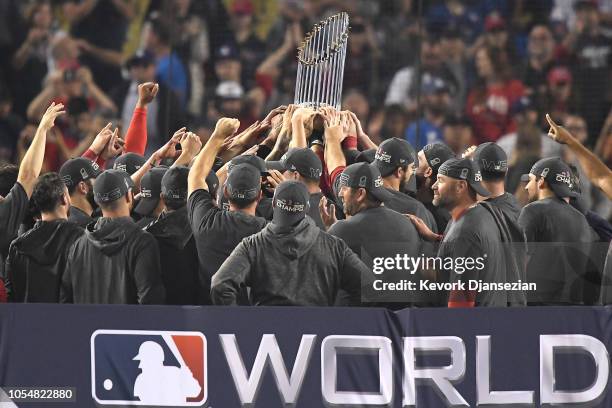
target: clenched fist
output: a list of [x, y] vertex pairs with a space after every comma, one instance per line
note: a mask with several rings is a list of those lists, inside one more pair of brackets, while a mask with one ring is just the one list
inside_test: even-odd
[[139, 99], [136, 107], [143, 108], [150, 103], [151, 103], [157, 94], [159, 90], [159, 85], [155, 83], [151, 82], [147, 82], [139, 85], [138, 88]]
[[240, 125], [240, 121], [238, 119], [228, 118], [222, 118], [217, 121], [215, 129], [211, 137], [212, 138], [224, 140], [229, 137], [233, 135], [238, 129]]

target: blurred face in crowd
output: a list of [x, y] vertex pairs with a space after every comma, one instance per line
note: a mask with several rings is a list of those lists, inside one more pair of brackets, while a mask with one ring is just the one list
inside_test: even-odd
[[57, 62], [66, 61], [72, 61], [78, 59], [80, 54], [78, 46], [75, 40], [68, 36], [67, 36], [57, 38], [53, 43], [52, 52], [53, 59]]
[[424, 95], [424, 102], [425, 108], [433, 114], [437, 116], [441, 115], [445, 115], [449, 110], [451, 105], [451, 101], [450, 94], [446, 91], [439, 91], [433, 93], [429, 95]]
[[238, 31], [247, 30], [251, 29], [253, 22], [253, 15], [246, 13], [242, 12], [240, 13], [234, 13], [231, 17], [231, 23], [233, 28]]
[[367, 43], [366, 28], [363, 21], [360, 19], [351, 23], [351, 34], [349, 37], [349, 46], [351, 51], [358, 53], [362, 51], [366, 47]]
[[546, 26], [538, 25], [531, 30], [528, 41], [528, 52], [531, 58], [543, 59], [546, 60], [552, 58], [554, 47], [554, 42], [551, 31]]
[[422, 62], [424, 67], [434, 68], [438, 66], [441, 62], [441, 53], [440, 44], [431, 39], [427, 39], [422, 42], [421, 56]]
[[64, 89], [66, 93], [67, 93], [69, 97], [78, 97], [82, 95], [83, 93], [83, 85], [80, 79], [79, 79], [75, 77], [75, 78], [69, 81], [64, 81]]
[[465, 183], [465, 181], [458, 180], [442, 175], [438, 175], [436, 182], [432, 185], [433, 193], [433, 200], [432, 202], [435, 206], [447, 209], [451, 209], [455, 207], [460, 186], [459, 183]]
[[53, 18], [50, 5], [45, 3], [43, 3], [36, 8], [32, 17], [33, 26], [43, 29], [49, 29], [53, 21]]
[[240, 116], [242, 112], [243, 103], [242, 105], [242, 99], [225, 99], [221, 101], [220, 106], [221, 114], [226, 117], [231, 117], [235, 118]]
[[586, 123], [582, 117], [573, 115], [568, 115], [565, 121], [564, 127], [582, 143], [585, 143], [588, 137], [587, 128]]
[[132, 79], [138, 83], [153, 82], [155, 81], [155, 64], [150, 64], [148, 65], [136, 65], [131, 68], [130, 71]]
[[440, 42], [440, 47], [442, 55], [446, 57], [453, 58], [457, 58], [463, 56], [465, 51], [465, 44], [463, 40], [460, 36], [455, 37], [443, 37]]
[[177, 10], [178, 15], [183, 16], [187, 15], [188, 12], [191, 5], [191, 0], [174, 0], [174, 4]]
[[472, 131], [471, 127], [465, 124], [457, 124], [455, 125], [448, 125], [444, 127], [443, 132], [443, 137], [445, 142], [455, 153], [459, 153], [465, 150], [466, 147], [470, 145], [472, 138]]
[[594, 7], [590, 7], [588, 8], [584, 8], [577, 10], [576, 15], [576, 19], [583, 24], [587, 28], [595, 28], [599, 26], [600, 22], [600, 16], [598, 10]]
[[405, 116], [396, 112], [391, 114], [386, 114], [385, 116], [383, 130], [383, 136], [386, 138], [396, 137], [400, 138], [404, 138], [404, 134], [407, 126], [407, 120]]
[[493, 77], [495, 73], [493, 65], [489, 55], [486, 48], [480, 48], [476, 54], [476, 67], [479, 77], [486, 79]]
[[560, 102], [564, 102], [568, 101], [571, 95], [572, 88], [571, 86], [571, 82], [567, 81], [558, 81], [549, 83], [549, 87], [551, 95], [554, 101]]
[[241, 64], [239, 60], [229, 59], [220, 59], [215, 64], [215, 71], [217, 78], [220, 82], [223, 81], [230, 81], [241, 82]]
[[487, 44], [492, 47], [501, 49], [505, 48], [508, 42], [508, 33], [505, 28], [496, 28], [486, 33], [485, 38]]
[[357, 91], [352, 91], [344, 98], [343, 105], [342, 109], [352, 111], [359, 118], [367, 118], [369, 114], [369, 104], [366, 98], [361, 92]]
[[81, 113], [74, 118], [77, 131], [82, 138], [91, 131], [92, 127], [92, 116], [89, 112]]

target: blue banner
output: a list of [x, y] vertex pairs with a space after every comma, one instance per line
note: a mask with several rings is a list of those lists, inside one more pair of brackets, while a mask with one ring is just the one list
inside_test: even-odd
[[[400, 407], [495, 406], [554, 406], [611, 407], [609, 349], [612, 345], [612, 309], [600, 307], [541, 307], [497, 309], [408, 309], [397, 312], [363, 308], [320, 308], [113, 306], [11, 304], [0, 306], [0, 388], [15, 404], [30, 407], [161, 406], [254, 407], [353, 407], [376, 406]], [[52, 390], [72, 390], [71, 401], [65, 393]]]

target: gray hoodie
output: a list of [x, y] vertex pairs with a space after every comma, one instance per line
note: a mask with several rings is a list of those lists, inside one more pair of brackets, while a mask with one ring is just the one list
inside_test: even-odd
[[128, 217], [121, 218], [101, 218], [96, 222], [88, 225], [83, 236], [79, 238], [71, 248], [60, 292], [60, 302], [67, 303], [132, 304], [164, 304], [165, 294], [161, 278], [158, 246], [154, 237], [149, 233], [142, 230]]
[[282, 228], [274, 224], [269, 224], [260, 232], [244, 239], [226, 260], [212, 279], [211, 297], [214, 304], [234, 305], [241, 285], [245, 285], [251, 288], [251, 300], [254, 305], [332, 306], [339, 289], [344, 289], [350, 296], [351, 304], [359, 304], [361, 291], [361, 278], [371, 276], [369, 269], [348, 247], [341, 239], [334, 237], [318, 228], [309, 216], [293, 227]]

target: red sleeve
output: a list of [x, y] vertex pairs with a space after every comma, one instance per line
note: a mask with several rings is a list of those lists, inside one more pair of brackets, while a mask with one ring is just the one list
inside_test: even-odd
[[274, 88], [274, 82], [273, 78], [269, 75], [266, 74], [256, 73], [255, 77], [256, 83], [257, 85], [263, 89], [266, 95], [266, 98], [269, 98]]
[[126, 133], [125, 140], [125, 152], [132, 152], [143, 156], [147, 143], [147, 120], [146, 108], [135, 108], [130, 125]]
[[358, 142], [356, 136], [352, 136], [348, 135], [342, 142], [342, 147], [343, 149], [352, 150], [357, 150], [357, 146]]
[[449, 295], [448, 308], [458, 308], [475, 307], [476, 291], [468, 290], [452, 290]]
[[7, 295], [6, 289], [3, 281], [1, 279], [0, 281], [0, 303], [7, 303], [8, 298]]
[[88, 149], [81, 156], [97, 163], [100, 168], [100, 169], [104, 170], [105, 168], [105, 159], [103, 159], [101, 155], [97, 156], [92, 150]]
[[346, 167], [347, 166], [340, 166], [336, 168], [331, 172], [329, 179], [330, 186], [334, 186], [333, 185], [337, 177], [343, 172]]

